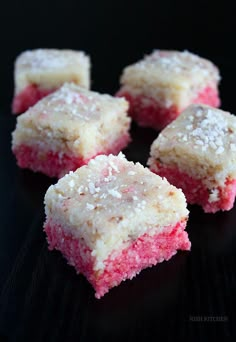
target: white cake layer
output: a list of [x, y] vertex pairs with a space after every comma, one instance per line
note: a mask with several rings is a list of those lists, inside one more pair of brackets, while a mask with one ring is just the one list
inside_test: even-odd
[[21, 53], [16, 60], [15, 65], [15, 94], [18, 94], [28, 86], [33, 84], [44, 89], [54, 89], [59, 87], [66, 82], [73, 82], [88, 89], [90, 85], [90, 58], [82, 51], [46, 49], [38, 49], [36, 50], [31, 50]]
[[126, 247], [134, 240], [145, 233], [152, 234], [161, 233], [166, 226], [173, 225], [180, 221], [188, 218], [185, 198], [182, 191], [169, 184], [166, 180], [154, 174], [140, 164], [127, 161], [121, 153], [117, 156], [99, 156], [89, 162], [87, 166], [83, 166], [75, 172], [71, 172], [59, 180], [57, 184], [50, 186], [45, 197], [45, 204], [47, 220], [51, 220], [54, 224], [60, 224], [66, 232], [70, 233], [76, 238], [84, 239], [85, 244], [92, 250], [92, 254], [95, 258], [95, 269], [100, 269], [104, 267], [103, 261], [111, 254], [115, 257], [114, 252]]

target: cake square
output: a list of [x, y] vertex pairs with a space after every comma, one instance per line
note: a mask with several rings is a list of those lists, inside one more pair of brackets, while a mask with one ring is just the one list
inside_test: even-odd
[[167, 178], [169, 182], [182, 189], [189, 203], [201, 205], [204, 211], [210, 213], [214, 213], [220, 210], [230, 210], [233, 206], [236, 193], [236, 117], [230, 113], [204, 105], [199, 104], [195, 104], [190, 106], [174, 121], [165, 128], [151, 146], [151, 156], [148, 161], [151, 170], [161, 176]]
[[34, 105], [37, 101], [51, 93], [67, 82], [73, 82], [89, 90], [90, 84], [90, 58], [82, 51], [65, 50], [49, 49], [38, 49], [34, 50], [29, 50], [22, 53], [16, 58], [14, 74], [15, 90], [12, 108], [13, 114], [19, 114], [25, 112], [29, 107]]
[[28, 168], [34, 171], [39, 171], [51, 177], [61, 177], [67, 172], [75, 170], [79, 167], [87, 163], [90, 159], [99, 154], [119, 153], [130, 141], [129, 131], [130, 123], [130, 118], [127, 116], [128, 104], [125, 99], [120, 99], [104, 94], [89, 91], [74, 84], [64, 84], [60, 89], [41, 100], [34, 106], [30, 108], [27, 112], [17, 117], [17, 123], [16, 128], [13, 134], [12, 149], [17, 159], [18, 165], [22, 168]]
[[177, 189], [166, 181], [138, 163], [128, 162], [121, 152], [118, 156], [108, 155], [110, 156], [101, 155], [92, 160], [86, 165], [74, 172], [70, 172], [49, 188], [45, 196], [45, 202], [46, 220], [44, 226], [50, 250], [55, 249], [61, 251], [69, 264], [74, 266], [77, 272], [83, 274], [93, 286], [96, 292], [95, 297], [100, 298], [113, 287], [119, 284], [126, 279], [131, 279], [143, 269], [169, 259], [179, 250], [190, 250], [190, 243], [185, 228], [188, 215], [185, 198], [181, 190]]
[[217, 108], [220, 104], [220, 100], [218, 94], [218, 84], [220, 79], [219, 72], [216, 66], [209, 61], [187, 51], [182, 52], [162, 50], [155, 50], [153, 53], [147, 56], [142, 60], [125, 68], [121, 77], [121, 88], [116, 96], [123, 96], [129, 101], [130, 105], [129, 113], [134, 120], [141, 126], [151, 127], [157, 130], [161, 130], [172, 121], [189, 105], [193, 103], [203, 103]]

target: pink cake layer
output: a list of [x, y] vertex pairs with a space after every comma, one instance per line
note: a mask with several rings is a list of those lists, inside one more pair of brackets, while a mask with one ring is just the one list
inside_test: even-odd
[[161, 176], [166, 178], [169, 182], [177, 187], [182, 189], [186, 197], [188, 203], [201, 205], [206, 213], [214, 213], [220, 210], [224, 211], [232, 209], [235, 200], [236, 192], [236, 179], [227, 179], [223, 187], [216, 187], [219, 192], [219, 199], [215, 202], [209, 202], [209, 190], [203, 183], [201, 179], [196, 179], [185, 173], [176, 168], [167, 167], [167, 166], [157, 163], [158, 172], [150, 167], [153, 172]]
[[12, 107], [12, 112], [15, 114], [19, 114], [24, 112], [30, 107], [36, 104], [39, 100], [48, 95], [56, 90], [57, 89], [50, 89], [52, 90], [44, 89], [43, 89], [34, 84], [28, 86], [22, 91], [14, 97]]
[[115, 252], [114, 257], [112, 254], [104, 261], [105, 267], [103, 271], [93, 271], [94, 257], [91, 256], [91, 251], [82, 241], [63, 231], [63, 229], [60, 225], [56, 225], [50, 220], [45, 223], [44, 229], [47, 235], [50, 250], [56, 249], [62, 252], [69, 264], [74, 266], [77, 272], [82, 273], [92, 285], [96, 292], [95, 297], [100, 298], [112, 288], [118, 285], [125, 279], [131, 279], [143, 269], [169, 259], [179, 250], [190, 250], [191, 244], [185, 231], [186, 221], [182, 221], [173, 226], [164, 227], [164, 232], [152, 236], [145, 234], [135, 240], [127, 247], [119, 252]]
[[[162, 105], [153, 99], [145, 96], [141, 95], [135, 97], [129, 93], [121, 91], [117, 93], [117, 96], [126, 98], [130, 105], [129, 110], [129, 114], [140, 126], [147, 127], [151, 127], [157, 130], [161, 130], [167, 125], [175, 119], [176, 119], [182, 110], [173, 105], [173, 106], [167, 108], [162, 106]], [[200, 103], [209, 105], [213, 107], [219, 107], [220, 103], [218, 92], [215, 88], [205, 87], [190, 103]]]
[[46, 151], [45, 152], [41, 150], [36, 146], [30, 146], [22, 144], [14, 148], [13, 151], [16, 157], [18, 166], [22, 168], [32, 169], [35, 172], [41, 172], [45, 174], [50, 177], [55, 177], [59, 178], [65, 174], [70, 171], [74, 171], [78, 168], [88, 163], [90, 159], [91, 159], [98, 155], [103, 154], [117, 154], [123, 149], [127, 146], [130, 141], [130, 136], [127, 134], [125, 134], [116, 141], [111, 146], [107, 148], [102, 151], [95, 153], [92, 157], [86, 158], [79, 156], [64, 154], [61, 156], [60, 152]]

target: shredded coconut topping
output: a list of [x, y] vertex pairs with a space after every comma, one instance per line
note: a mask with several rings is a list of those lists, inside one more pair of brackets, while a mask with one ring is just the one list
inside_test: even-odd
[[80, 51], [67, 50], [45, 49], [38, 49], [34, 50], [29, 50], [24, 52], [19, 56], [18, 61], [19, 65], [36, 69], [46, 68], [47, 69], [60, 68], [75, 64], [87, 58], [84, 52]]
[[99, 106], [101, 99], [100, 95], [96, 93], [88, 96], [88, 93], [81, 88], [73, 84], [64, 84], [59, 90], [52, 94], [49, 98], [49, 106], [52, 106], [54, 111], [60, 113], [60, 112], [65, 113], [66, 111], [69, 115], [76, 116], [86, 121], [93, 119], [100, 116]]
[[199, 93], [208, 87], [217, 93], [217, 88], [220, 78], [218, 69], [214, 64], [207, 60], [187, 51], [180, 52], [174, 51], [157, 50], [147, 56], [142, 60], [125, 68], [121, 77], [121, 86], [120, 94], [129, 94], [134, 97], [141, 96], [144, 105], [152, 104], [154, 100], [166, 108], [175, 107], [181, 112], [185, 108], [199, 95]]
[[[101, 155], [90, 161], [87, 165], [80, 168], [75, 172], [67, 175], [59, 180], [57, 185], [51, 186], [46, 195], [45, 199], [47, 215], [61, 222], [65, 230], [69, 231], [76, 238], [83, 238], [86, 244], [91, 250], [93, 255], [96, 259], [94, 269], [99, 270], [104, 267], [104, 261], [112, 251], [124, 248], [128, 242], [146, 233], [155, 234], [168, 225], [172, 225], [186, 218], [188, 213], [184, 196], [181, 190], [175, 188], [165, 180], [154, 174], [138, 163], [127, 162], [123, 154], [106, 156]], [[109, 176], [109, 183], [105, 180]], [[132, 177], [127, 173], [132, 172]]]
[[94, 205], [93, 205], [89, 203], [88, 204], [87, 202], [86, 207], [88, 210], [93, 210], [95, 208]]
[[[128, 107], [126, 101], [120, 98], [115, 98], [109, 95], [105, 94], [100, 94], [96, 92], [89, 91], [79, 86], [72, 83], [65, 83], [62, 87], [52, 94], [48, 96], [39, 102], [37, 104], [32, 110], [41, 113], [43, 110], [45, 114], [50, 114], [51, 110], [58, 115], [61, 113], [63, 115], [68, 115], [88, 122], [89, 121], [100, 119], [106, 110], [111, 111], [117, 110], [118, 112], [120, 106]], [[80, 143], [78, 140], [78, 144]]]
[[195, 145], [194, 148], [201, 148], [204, 146], [205, 151], [210, 148], [215, 150], [216, 154], [222, 154], [224, 151], [224, 143], [225, 135], [227, 135], [228, 129], [228, 124], [221, 112], [209, 107], [199, 107], [196, 111], [192, 113], [193, 118], [195, 116], [195, 120], [189, 120], [188, 115], [185, 117], [186, 131], [178, 134], [178, 138], [180, 142], [186, 142], [191, 141]]
[[119, 198], [123, 197], [122, 196], [121, 193], [120, 193], [115, 189], [110, 189], [109, 188], [108, 193], [114, 197]]
[[136, 174], [137, 173], [133, 171], [129, 171], [128, 174], [128, 175], [132, 176]]
[[[135, 84], [137, 88], [141, 87], [141, 81], [144, 87], [147, 83], [149, 86], [149, 91], [151, 91], [151, 85], [160, 86], [171, 84], [174, 86], [175, 82], [179, 80], [178, 85], [189, 87], [191, 83], [193, 85], [201, 84], [205, 85], [211, 83], [217, 83], [220, 79], [219, 73], [217, 67], [207, 60], [187, 51], [180, 52], [178, 51], [155, 50], [152, 54], [148, 55], [142, 60], [125, 68], [121, 80], [122, 85], [127, 86], [132, 86], [131, 90]], [[171, 98], [167, 98], [171, 106]], [[138, 84], [140, 79], [140, 85]]]
[[195, 70], [199, 70], [199, 68], [203, 68], [206, 66], [198, 56], [193, 54], [186, 51], [182, 52], [175, 52], [155, 50], [151, 55], [145, 57], [145, 59], [136, 64], [141, 68], [145, 68], [149, 65], [157, 65], [165, 71], [169, 69], [173, 72], [179, 73], [186, 70], [191, 67]]
[[209, 62], [202, 58], [201, 58], [195, 54], [191, 53], [187, 51], [180, 52], [174, 51], [167, 51], [155, 50], [152, 54], [147, 56], [141, 61], [136, 64], [138, 68], [156, 67], [161, 68], [165, 72], [170, 71], [177, 74], [185, 72], [192, 73], [202, 72], [208, 74], [211, 70], [210, 66], [211, 66]]

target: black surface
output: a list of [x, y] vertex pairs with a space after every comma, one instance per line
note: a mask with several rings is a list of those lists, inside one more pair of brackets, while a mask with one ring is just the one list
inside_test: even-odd
[[[46, 190], [52, 181], [45, 176], [18, 169], [10, 149], [11, 132], [15, 125], [15, 118], [10, 115], [10, 103], [13, 90], [12, 76], [14, 59], [22, 50], [40, 47], [51, 47], [83, 49], [92, 56], [93, 89], [113, 93], [118, 87], [118, 78], [123, 67], [156, 48], [188, 49], [214, 61], [220, 68], [222, 76], [221, 88], [222, 108], [236, 113], [235, 95], [236, 57], [234, 38], [236, 33], [234, 1], [219, 2], [215, 1], [115, 1], [44, 1], [36, 2], [23, 0], [2, 2], [0, 6], [0, 80], [1, 84], [0, 99], [0, 282], [0, 342], [11, 341], [123, 341], [236, 341], [235, 321], [236, 317], [235, 301], [236, 277], [236, 207], [229, 212], [205, 215], [199, 207], [190, 207], [191, 213], [187, 229], [192, 245], [192, 252], [186, 253], [180, 252], [168, 262], [144, 271], [132, 281], [125, 282], [105, 295], [102, 299], [96, 301], [92, 288], [82, 276], [77, 276], [73, 268], [68, 266], [59, 253], [48, 251], [42, 227], [44, 219], [43, 198]], [[126, 153], [129, 159], [146, 163], [150, 145], [156, 136], [155, 131], [134, 127], [132, 131], [133, 141]]]

